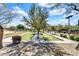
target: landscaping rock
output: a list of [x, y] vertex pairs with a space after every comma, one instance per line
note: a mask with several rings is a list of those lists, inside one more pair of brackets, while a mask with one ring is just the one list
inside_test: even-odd
[[12, 36], [13, 44], [20, 43], [21, 39], [21, 36], [15, 35], [16, 36]]

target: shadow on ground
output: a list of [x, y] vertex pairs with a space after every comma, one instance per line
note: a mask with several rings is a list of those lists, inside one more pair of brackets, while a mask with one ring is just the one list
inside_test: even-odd
[[58, 46], [56, 45], [58, 44], [52, 43], [48, 43], [50, 42], [44, 43], [39, 43], [39, 44], [32, 41], [28, 41], [30, 42], [22, 42], [19, 44], [12, 44], [6, 45], [8, 46], [1, 49], [0, 50], [0, 56], [62, 56], [69, 55], [67, 56], [72, 55], [67, 53], [66, 53], [64, 49]]

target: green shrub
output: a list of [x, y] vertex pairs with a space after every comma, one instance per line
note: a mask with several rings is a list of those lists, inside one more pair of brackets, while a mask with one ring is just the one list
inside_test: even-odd
[[67, 38], [67, 35], [63, 35], [64, 38]]
[[74, 40], [74, 35], [70, 35], [69, 38], [72, 40]]
[[67, 35], [63, 34], [60, 34], [60, 38], [61, 37], [67, 38]]
[[48, 38], [44, 37], [42, 38], [46, 41], [49, 41]]
[[60, 34], [60, 37], [63, 37], [63, 34]]
[[75, 36], [74, 39], [75, 41], [79, 41], [79, 36]]
[[35, 33], [31, 34], [34, 35], [35, 35]]

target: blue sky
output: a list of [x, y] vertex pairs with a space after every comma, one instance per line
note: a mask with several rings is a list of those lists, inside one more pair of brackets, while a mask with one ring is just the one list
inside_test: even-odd
[[[21, 5], [14, 4], [12, 3], [8, 3], [7, 5], [8, 9], [12, 11], [13, 13], [17, 15], [17, 17], [12, 19], [12, 20], [8, 25], [12, 26], [10, 25], [15, 26], [19, 24], [25, 24], [20, 20], [22, 20], [22, 16], [28, 17], [28, 13], [27, 13], [31, 5], [31, 3], [25, 3], [24, 5], [24, 3]], [[57, 9], [53, 9], [49, 10], [49, 15], [48, 19], [47, 19], [49, 24], [54, 25], [62, 24], [63, 25], [67, 25], [67, 19], [65, 19], [65, 15], [66, 16], [64, 13], [66, 12], [65, 8], [61, 8], [63, 7]], [[77, 15], [71, 18], [71, 25], [76, 25], [78, 20], [78, 17], [79, 15]], [[48, 10], [51, 6], [52, 5], [48, 5], [43, 3], [38, 3], [40, 4], [35, 4], [37, 5], [48, 8]], [[74, 10], [73, 12], [70, 14], [74, 14]]]

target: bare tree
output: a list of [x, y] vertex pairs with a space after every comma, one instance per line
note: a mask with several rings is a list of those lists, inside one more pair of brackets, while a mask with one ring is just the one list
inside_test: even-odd
[[47, 23], [47, 20], [46, 20], [48, 17], [48, 12], [46, 8], [43, 8], [39, 6], [37, 6], [34, 4], [32, 4], [31, 8], [30, 8], [28, 13], [29, 17], [29, 19], [24, 18], [25, 21], [27, 25], [31, 25], [30, 26], [35, 28], [36, 29], [38, 34], [38, 38], [39, 38], [39, 34], [40, 30], [45, 28]]
[[3, 34], [3, 29], [2, 25], [4, 25], [8, 23], [12, 20], [13, 15], [7, 7], [6, 4], [2, 4], [1, 2], [0, 7], [0, 48], [4, 47], [3, 46], [2, 44]]

